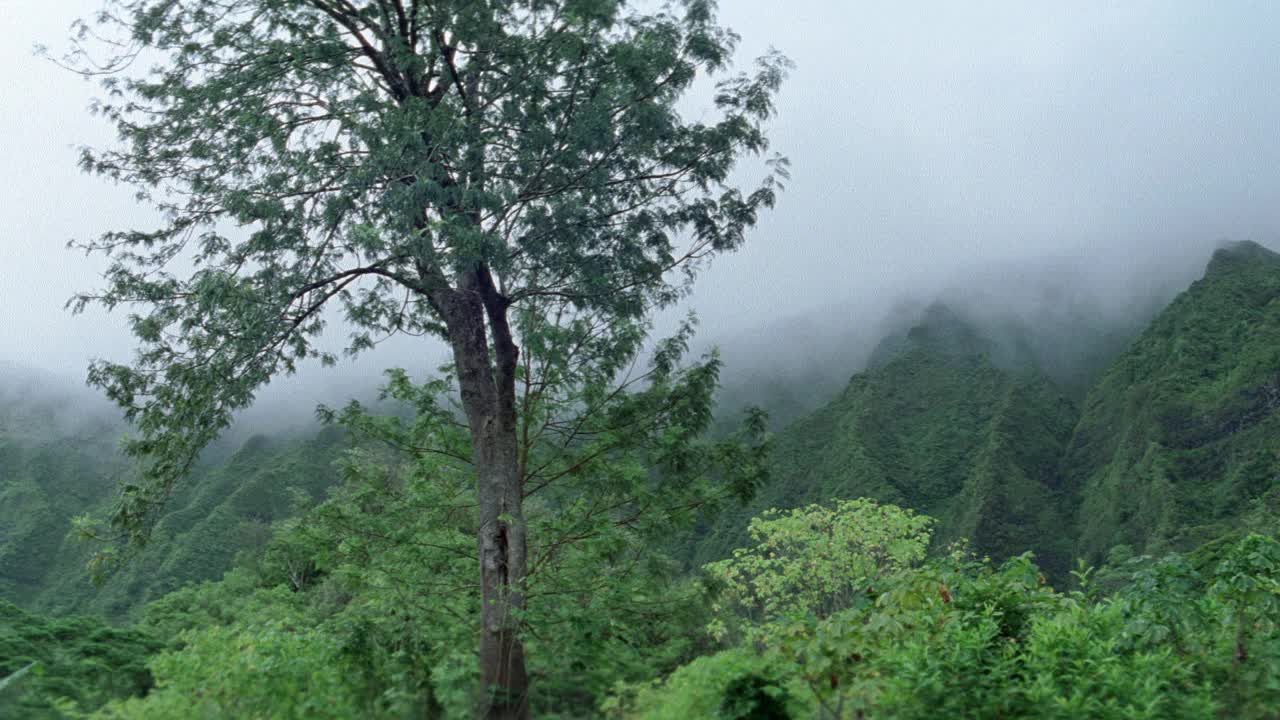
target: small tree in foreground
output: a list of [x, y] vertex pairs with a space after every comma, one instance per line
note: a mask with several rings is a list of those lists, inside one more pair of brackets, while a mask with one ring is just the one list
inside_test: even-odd
[[784, 512], [774, 509], [750, 520], [749, 530], [752, 546], [734, 550], [730, 558], [706, 565], [707, 574], [721, 586], [722, 598], [716, 605], [718, 616], [708, 630], [723, 641], [730, 629], [724, 620], [740, 615], [749, 621], [747, 636], [753, 636], [752, 627], [759, 628], [777, 620], [810, 617], [826, 618], [839, 611], [875, 602], [877, 581], [882, 577], [923, 563], [928, 548], [933, 520], [910, 510], [862, 498], [835, 502], [830, 506], [813, 505]]
[[[130, 322], [141, 347], [132, 365], [96, 361], [88, 378], [122, 406], [138, 432], [126, 450], [145, 461], [145, 477], [125, 487], [114, 522], [136, 536], [200, 452], [267, 381], [307, 358], [337, 361], [314, 345], [330, 308], [339, 308], [350, 331], [349, 354], [397, 333], [438, 336], [448, 343], [470, 446], [438, 450], [461, 456], [475, 474], [482, 619], [480, 654], [488, 717], [527, 716], [527, 684], [519, 623], [529, 556], [523, 513], [526, 499], [610, 456], [615, 441], [641, 435], [661, 440], [670, 470], [689, 473], [699, 461], [685, 449], [706, 423], [708, 394], [681, 392], [715, 380], [715, 359], [685, 374], [672, 370], [685, 336], [660, 351], [640, 400], [621, 402], [635, 376], [619, 383], [643, 346], [649, 313], [675, 301], [707, 257], [737, 248], [762, 209], [772, 206], [785, 163], [771, 159], [763, 184], [744, 192], [729, 181], [738, 159], [768, 150], [764, 131], [787, 61], [777, 54], [762, 58], [753, 74], [725, 75], [737, 37], [717, 25], [712, 0], [684, 0], [649, 13], [617, 0], [111, 0], [95, 23], [82, 26], [81, 42], [105, 41], [117, 54], [98, 67], [76, 58], [84, 72], [104, 73], [107, 96], [96, 109], [116, 125], [120, 147], [83, 155], [85, 169], [131, 185], [164, 214], [158, 229], [111, 232], [82, 246], [112, 258], [106, 289], [77, 298], [76, 305], [136, 306]], [[675, 105], [700, 75], [717, 75], [713, 114], [697, 122], [682, 118]], [[629, 508], [610, 508], [623, 521]]]

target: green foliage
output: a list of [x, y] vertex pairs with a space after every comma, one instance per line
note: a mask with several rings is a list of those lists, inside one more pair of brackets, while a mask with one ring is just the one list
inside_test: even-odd
[[814, 706], [802, 687], [789, 680], [765, 658], [751, 650], [735, 649], [696, 659], [672, 673], [664, 682], [620, 688], [619, 693], [605, 702], [601, 708], [607, 716], [633, 718], [640, 720], [682, 720], [686, 718], [712, 718], [724, 720], [782, 720], [812, 716]]
[[[208, 446], [269, 381], [308, 360], [333, 365], [338, 357], [314, 344], [335, 308], [349, 330], [348, 356], [399, 333], [447, 340], [471, 448], [455, 458], [476, 488], [480, 624], [477, 639], [493, 717], [527, 717], [525, 641], [534, 626], [524, 611], [534, 597], [533, 563], [559, 564], [561, 543], [627, 545], [620, 533], [596, 532], [596, 525], [644, 523], [643, 515], [686, 516], [707, 501], [668, 497], [678, 482], [708, 496], [711, 457], [732, 471], [754, 465], [755, 446], [700, 446], [720, 365], [715, 358], [681, 370], [688, 333], [660, 342], [650, 370], [638, 379], [625, 374], [643, 352], [650, 312], [676, 303], [710, 257], [737, 249], [762, 212], [774, 205], [788, 163], [778, 155], [757, 165], [758, 185], [738, 187], [738, 163], [768, 151], [767, 122], [790, 61], [772, 49], [743, 74], [730, 71], [738, 36], [717, 24], [714, 1], [696, 0], [653, 7], [603, 0], [577, 2], [444, 0], [428, 3], [230, 0], [213, 9], [204, 0], [113, 0], [80, 35], [115, 56], [103, 64], [75, 57], [85, 75], [103, 76], [107, 97], [96, 107], [116, 128], [118, 147], [83, 154], [84, 169], [133, 186], [162, 212], [159, 230], [109, 232], [81, 246], [109, 258], [106, 288], [80, 295], [72, 306], [128, 307], [139, 349], [131, 363], [94, 362], [88, 378], [122, 408], [135, 433], [123, 448], [141, 462], [141, 477], [124, 485], [111, 518], [115, 528], [139, 543], [149, 538], [152, 519]], [[705, 79], [714, 84], [708, 108], [691, 122], [678, 107], [686, 92]], [[553, 534], [538, 558], [525, 510], [545, 511]], [[570, 475], [594, 479], [571, 492], [550, 485]], [[618, 462], [629, 445], [646, 464]], [[132, 62], [141, 53], [158, 59], [146, 71]]]
[[184, 635], [184, 651], [162, 653], [149, 663], [156, 678], [156, 688], [144, 699], [134, 699], [108, 704], [94, 717], [126, 719], [218, 718], [347, 719], [361, 716], [361, 700], [348, 676], [358, 674], [335, 636], [321, 629], [292, 627], [277, 621], [233, 628], [214, 627]]
[[[676, 301], [709, 257], [738, 248], [762, 211], [773, 206], [787, 172], [785, 158], [773, 157], [756, 166], [759, 183], [744, 189], [733, 182], [740, 160], [768, 152], [767, 123], [789, 62], [776, 51], [761, 57], [748, 73], [730, 70], [738, 36], [717, 24], [714, 2], [695, 0], [647, 10], [608, 0], [569, 3], [448, 1], [389, 7], [383, 3], [230, 0], [213, 12], [202, 0], [114, 0], [83, 31], [69, 64], [103, 80], [105, 96], [95, 108], [118, 132], [117, 147], [84, 153], [84, 169], [133, 186], [163, 212], [160, 229], [112, 231], [82, 245], [111, 259], [105, 289], [81, 295], [74, 306], [136, 307], [129, 320], [140, 347], [133, 364], [95, 362], [88, 375], [136, 424], [125, 450], [146, 460], [142, 479], [125, 485], [114, 518], [122, 529], [145, 534], [149, 512], [166, 499], [200, 452], [267, 381], [309, 359], [332, 365], [338, 357], [315, 346], [327, 305], [337, 306], [350, 332], [349, 354], [360, 353], [393, 334], [434, 335], [454, 343], [459, 379], [481, 380], [472, 369], [506, 353], [502, 373], [513, 373], [515, 342], [529, 355], [564, 368], [563, 355], [592, 370], [615, 345], [636, 349], [650, 311]], [[707, 112], [690, 122], [676, 106], [695, 82], [706, 80], [715, 88]], [[487, 322], [495, 338], [473, 340], [474, 322]], [[489, 389], [514, 403], [511, 388], [488, 377]], [[130, 61], [142, 49], [157, 59], [144, 70]], [[177, 257], [192, 262], [194, 270], [175, 271]], [[112, 57], [88, 57], [86, 45]], [[537, 378], [554, 389], [564, 380]]]
[[154, 683], [146, 664], [148, 657], [157, 651], [161, 645], [150, 635], [139, 631], [113, 628], [96, 619], [79, 617], [53, 619], [28, 613], [0, 599], [0, 716], [14, 720], [52, 720], [65, 717], [65, 711], [90, 711], [110, 700], [144, 694]]
[[[358, 404], [327, 414], [367, 441], [345, 453], [340, 465], [344, 480], [327, 499], [293, 518], [276, 522], [268, 545], [218, 582], [183, 588], [146, 607], [143, 625], [162, 637], [179, 638], [156, 677], [204, 697], [233, 698], [250, 676], [217, 672], [222, 657], [266, 626], [317, 633], [297, 642], [335, 641], [343, 659], [342, 692], [356, 699], [361, 717], [469, 716], [480, 698], [472, 644], [478, 630], [478, 597], [474, 594], [476, 502], [470, 467], [458, 457], [467, 444], [451, 414], [437, 406], [447, 385], [410, 383], [404, 373], [393, 373], [388, 395], [418, 409], [413, 417], [371, 415]], [[519, 619], [526, 628], [535, 709], [540, 717], [587, 718], [617, 682], [639, 682], [674, 669], [701, 648], [698, 629], [707, 622], [702, 585], [679, 576], [679, 565], [654, 550], [668, 531], [734, 488], [716, 479], [738, 460], [746, 461], [738, 441], [701, 441], [677, 427], [657, 425], [650, 431], [600, 438], [553, 453], [540, 446], [530, 459], [549, 464], [546, 473], [564, 476], [525, 506], [531, 533], [527, 604]], [[656, 375], [655, 387], [636, 390], [618, 406], [710, 398], [714, 377], [694, 366], [687, 377], [675, 368]], [[176, 691], [121, 706], [131, 717], [164, 712]], [[705, 414], [697, 402], [665, 412]], [[640, 512], [647, 504], [671, 510]], [[676, 389], [701, 382], [696, 392]], [[663, 466], [664, 477], [645, 470]]]
[[824, 618], [840, 610], [874, 601], [874, 587], [883, 576], [918, 564], [924, 559], [930, 536], [930, 519], [906, 510], [862, 499], [838, 502], [829, 507], [815, 505], [785, 513], [770, 511], [750, 522], [749, 530], [754, 546], [735, 550], [731, 558], [707, 565], [705, 571], [721, 587], [722, 599], [711, 608], [718, 617], [709, 632], [722, 640], [727, 630], [721, 618], [731, 609], [754, 620], [756, 626], [762, 621], [813, 616]]
[[[1098, 596], [1085, 572], [1080, 573], [1084, 589], [1069, 594], [1053, 591], [1028, 556], [1014, 558], [998, 567], [972, 558], [962, 547], [921, 564], [889, 570], [876, 578], [871, 600], [821, 617], [815, 614], [763, 618], [741, 615], [735, 621], [757, 625], [762, 631], [739, 636], [745, 643], [686, 665], [659, 684], [622, 690], [606, 707], [621, 718], [716, 717], [717, 708], [737, 707], [732, 693], [755, 687], [793, 708], [786, 717], [874, 718], [998, 717], [1011, 718], [1271, 718], [1280, 696], [1280, 538], [1252, 534], [1219, 550], [1216, 563], [1202, 572], [1175, 555], [1136, 570], [1131, 585], [1109, 596]], [[791, 563], [759, 566], [761, 572], [779, 571], [772, 584], [781, 587]], [[855, 561], [846, 580], [863, 576]]]

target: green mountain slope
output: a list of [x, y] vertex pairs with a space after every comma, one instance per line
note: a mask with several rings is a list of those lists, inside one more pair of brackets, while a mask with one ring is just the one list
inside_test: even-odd
[[978, 551], [1002, 558], [1034, 548], [1046, 566], [1056, 570], [1065, 564], [1071, 543], [1060, 509], [1057, 468], [1077, 416], [1074, 407], [1050, 381], [1036, 373], [996, 367], [988, 357], [993, 345], [945, 307], [933, 306], [919, 325], [902, 335], [889, 338], [873, 356], [873, 368], [855, 376], [837, 399], [776, 435], [771, 482], [748, 507], [731, 511], [718, 521], [698, 548], [698, 561], [721, 556], [742, 543], [746, 519], [764, 509], [861, 496], [910, 507], [940, 520], [936, 539], [942, 543], [969, 536]]
[[1203, 278], [1174, 300], [1114, 364], [1088, 396], [1080, 422], [1063, 463], [1064, 477], [1080, 501], [1078, 553], [1090, 561], [1100, 560], [1111, 547], [1122, 543], [1139, 552], [1156, 553], [1193, 547], [1269, 512], [1280, 502], [1280, 255], [1252, 243], [1239, 243], [1215, 252]]
[[[1177, 297], [1109, 367], [1076, 408], [1075, 377], [1085, 378], [1118, 341], [1114, 337], [1084, 338], [1073, 352], [1090, 360], [1076, 376], [1052, 366], [1052, 347], [1017, 328], [1009, 332], [975, 323], [937, 304], [910, 330], [889, 335], [836, 398], [776, 434], [771, 481], [747, 507], [730, 508], [703, 528], [687, 551], [696, 563], [719, 558], [744, 543], [747, 519], [764, 510], [862, 496], [909, 507], [938, 518], [937, 543], [969, 537], [978, 551], [999, 558], [1034, 550], [1042, 566], [1060, 578], [1076, 555], [1098, 564], [1117, 545], [1142, 554], [1191, 549], [1240, 528], [1257, 526], [1280, 518], [1280, 256], [1250, 242], [1216, 252], [1203, 278]], [[0, 596], [30, 609], [54, 613], [93, 612], [116, 618], [131, 616], [139, 606], [185, 584], [220, 577], [240, 552], [262, 547], [272, 523], [321, 498], [338, 479], [334, 463], [347, 442], [334, 431], [307, 438], [253, 438], [235, 453], [209, 457], [174, 496], [148, 547], [95, 589], [83, 567], [92, 548], [69, 536], [73, 516], [107, 511], [129, 467], [113, 450], [121, 428], [108, 422], [78, 420], [75, 402], [35, 403], [0, 390]]]
[[305, 438], [253, 437], [229, 457], [210, 457], [177, 489], [146, 547], [98, 586], [93, 585], [85, 564], [97, 547], [78, 538], [72, 530], [73, 518], [86, 514], [101, 516], [110, 510], [120, 480], [128, 476], [129, 464], [114, 449], [121, 428], [109, 423], [83, 424], [72, 431], [49, 420], [51, 410], [38, 404], [7, 410], [0, 431], [0, 596], [29, 609], [58, 614], [90, 612], [113, 618], [125, 618], [146, 603], [184, 585], [221, 577], [241, 551], [258, 548], [268, 540], [270, 523], [294, 514], [301, 506], [320, 499], [337, 480], [335, 461], [346, 443], [336, 430]]
[[[1035, 329], [986, 327], [934, 305], [916, 328], [887, 337], [871, 356], [870, 369], [855, 376], [838, 399], [777, 434], [772, 482], [749, 507], [732, 510], [713, 524], [694, 554], [698, 562], [722, 556], [744, 540], [745, 519], [765, 509], [862, 496], [909, 507], [939, 519], [937, 541], [969, 536], [978, 550], [999, 558], [1033, 549], [1047, 569], [1061, 576], [1076, 555], [1098, 564], [1117, 546], [1145, 554], [1192, 549], [1236, 530], [1273, 524], [1280, 515], [1280, 256], [1254, 243], [1238, 243], [1215, 253], [1203, 277], [1171, 302], [1122, 353], [1115, 334], [1080, 337], [1072, 374], [1054, 364], [1043, 342], [1037, 348]], [[1112, 351], [1117, 353], [1088, 391], [1080, 415], [1064, 395], [1080, 397], [1076, 386]]]
[[[74, 412], [66, 398], [52, 397], [36, 402], [12, 393], [0, 392], [0, 597], [16, 600], [33, 597], [55, 579], [52, 568], [61, 551], [73, 517], [104, 502], [113, 492], [115, 481], [128, 466], [115, 450], [118, 428], [106, 420], [69, 421]], [[24, 384], [31, 385], [29, 377], [23, 377]]]
[[88, 549], [72, 538], [74, 546], [60, 554], [55, 583], [49, 584], [36, 598], [33, 606], [51, 613], [93, 612], [116, 618], [126, 617], [145, 604], [185, 585], [219, 578], [234, 565], [238, 552], [260, 550], [270, 538], [271, 523], [292, 516], [307, 505], [321, 499], [338, 480], [337, 459], [344, 445], [340, 432], [329, 430], [307, 439], [253, 437], [225, 462], [203, 467], [175, 495], [144, 548], [97, 587], [92, 587], [85, 566]]

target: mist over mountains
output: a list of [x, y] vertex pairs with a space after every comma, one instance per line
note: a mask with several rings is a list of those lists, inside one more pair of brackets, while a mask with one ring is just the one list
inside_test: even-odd
[[[1079, 399], [1104, 369], [1167, 303], [1203, 272], [1212, 244], [1197, 252], [1175, 251], [1112, 267], [1101, 265], [1096, 258], [1047, 259], [995, 262], [981, 268], [971, 268], [932, 287], [873, 293], [852, 301], [827, 305], [717, 341], [726, 362], [720, 410], [728, 414], [750, 404], [769, 408], [775, 427], [815, 409], [843, 387], [851, 375], [876, 362], [875, 352], [889, 339], [904, 335], [936, 305], [945, 306], [993, 343], [993, 361], [1002, 366], [1035, 366]], [[715, 328], [707, 328], [702, 335], [714, 338]]]
[[[1280, 255], [1252, 242], [1223, 245], [1184, 287], [1173, 273], [1140, 287], [1091, 286], [1056, 268], [983, 277], [929, 295], [868, 310], [818, 313], [724, 343], [725, 369], [718, 432], [730, 432], [745, 404], [759, 404], [773, 416], [768, 480], [747, 504], [727, 503], [659, 546], [685, 574], [708, 568], [749, 544], [747, 524], [773, 508], [787, 509], [864, 498], [912, 509], [936, 519], [931, 552], [940, 556], [957, 541], [1013, 571], [1035, 558], [1027, 581], [1047, 592], [1071, 586], [1073, 561], [1096, 566], [1109, 586], [1123, 587], [1168, 552], [1189, 553], [1198, 567], [1212, 568], [1219, 551], [1275, 529], [1280, 513]], [[424, 509], [399, 470], [363, 477], [350, 463], [405, 452], [312, 423], [273, 424], [273, 417], [297, 417], [286, 403], [244, 420], [209, 450], [156, 519], [150, 542], [94, 584], [88, 561], [102, 545], [79, 538], [74, 517], [104, 517], [117, 502], [119, 487], [137, 471], [115, 449], [125, 426], [105, 401], [48, 373], [9, 368], [0, 398], [0, 614], [23, 629], [18, 640], [0, 634], [0, 645], [48, 662], [105, 652], [97, 646], [51, 650], [39, 629], [67, 614], [86, 613], [151, 631], [106, 630], [98, 619], [74, 620], [92, 641], [130, 648], [120, 659], [141, 694], [149, 681], [136, 666], [156, 628], [222, 627], [248, 612], [356, 613], [385, 578], [385, 565], [427, 536], [410, 524]], [[366, 542], [380, 543], [401, 525], [409, 540], [354, 559], [379, 576], [372, 584], [345, 585], [356, 569], [332, 570], [333, 559]], [[410, 418], [409, 409], [383, 405], [382, 410]], [[345, 539], [326, 536], [335, 521]]]
[[[941, 302], [998, 344], [996, 362], [1030, 362], [1073, 391], [1082, 393], [1111, 356], [1119, 353], [1163, 306], [1200, 274], [1212, 243], [1195, 252], [1182, 248], [1109, 267], [1092, 258], [1078, 257], [973, 262], [930, 281], [914, 280], [915, 286], [832, 289], [832, 295], [847, 295], [846, 299], [755, 325], [749, 316], [724, 324], [702, 323], [695, 340], [695, 348], [719, 347], [724, 364], [718, 413], [730, 419], [748, 404], [767, 408], [775, 428], [815, 409], [842, 388], [852, 374], [866, 368], [876, 347], [887, 337], [904, 333], [919, 322], [930, 306]], [[298, 375], [278, 378], [262, 390], [255, 405], [243, 412], [218, 446], [225, 453], [253, 435], [314, 431], [316, 405], [340, 406], [353, 399], [372, 403], [385, 382], [384, 367], [402, 367], [421, 379], [432, 375], [448, 356], [443, 344], [400, 340], [332, 370], [305, 364]], [[120, 411], [97, 391], [83, 385], [83, 372], [34, 367], [0, 360], [0, 400], [10, 407], [39, 408], [69, 432], [79, 425], [118, 421]], [[659, 318], [653, 336], [660, 337], [671, 321]], [[696, 295], [689, 306], [697, 309]]]
[[6, 112], [0, 114], [0, 269], [0, 719], [613, 720], [1077, 720], [1277, 720], [1280, 690], [1280, 3], [852, 3], [840, 0], [59, 0], [11, 0], [0, 58]]

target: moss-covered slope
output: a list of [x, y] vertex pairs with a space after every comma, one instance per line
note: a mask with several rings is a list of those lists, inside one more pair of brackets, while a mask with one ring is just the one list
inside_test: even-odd
[[771, 481], [749, 507], [731, 511], [714, 526], [699, 548], [699, 560], [712, 558], [741, 543], [746, 519], [763, 509], [862, 496], [909, 507], [940, 519], [936, 537], [940, 543], [969, 536], [979, 551], [999, 558], [1034, 549], [1050, 569], [1064, 566], [1071, 543], [1060, 506], [1056, 469], [1077, 418], [1074, 407], [1050, 381], [1038, 374], [995, 367], [987, 356], [992, 345], [952, 312], [935, 305], [912, 331], [889, 339], [874, 355], [872, 369], [854, 376], [839, 398], [776, 435]]
[[270, 537], [270, 523], [292, 516], [307, 504], [321, 499], [338, 480], [337, 458], [344, 445], [340, 433], [332, 429], [306, 439], [253, 437], [225, 462], [206, 466], [188, 480], [158, 522], [146, 547], [97, 588], [89, 589], [89, 579], [84, 569], [85, 549], [78, 544], [63, 556], [65, 564], [55, 571], [58, 582], [49, 585], [36, 599], [35, 606], [45, 611], [57, 613], [92, 611], [111, 617], [125, 617], [145, 604], [185, 585], [218, 578], [234, 565], [238, 552], [259, 550]]
[[61, 410], [55, 403], [25, 404], [6, 402], [0, 405], [0, 596], [21, 602], [35, 596], [53, 580], [52, 568], [61, 553], [73, 517], [105, 502], [113, 494], [117, 478], [128, 466], [114, 449], [119, 429], [107, 422], [67, 424], [57, 420]]
[[1128, 545], [1136, 552], [1157, 553], [1170, 549], [1190, 549], [1254, 518], [1268, 516], [1266, 505], [1280, 500], [1280, 255], [1253, 243], [1239, 243], [1216, 251], [1203, 278], [1174, 300], [1114, 364], [1088, 396], [1080, 422], [1063, 463], [1063, 474], [1079, 502], [1079, 554], [1089, 561], [1101, 560], [1113, 545]]
[[239, 551], [255, 549], [268, 539], [270, 523], [296, 513], [299, 504], [320, 499], [337, 480], [335, 461], [345, 444], [338, 432], [330, 430], [308, 438], [253, 438], [228, 457], [205, 461], [172, 497], [147, 546], [100, 585], [92, 584], [85, 564], [97, 546], [80, 540], [72, 530], [72, 519], [83, 514], [104, 515], [114, 502], [119, 481], [130, 471], [128, 465], [114, 450], [118, 427], [81, 428], [77, 435], [60, 434], [52, 425], [39, 433], [30, 431], [37, 414], [11, 420], [10, 426], [24, 431], [0, 435], [0, 596], [33, 610], [58, 614], [88, 612], [123, 619], [146, 602], [189, 583], [219, 578], [232, 565]]

